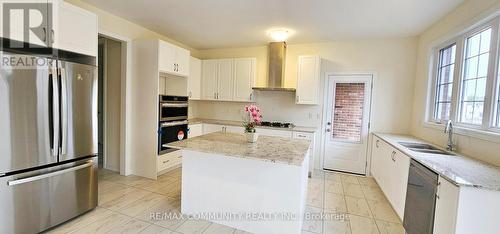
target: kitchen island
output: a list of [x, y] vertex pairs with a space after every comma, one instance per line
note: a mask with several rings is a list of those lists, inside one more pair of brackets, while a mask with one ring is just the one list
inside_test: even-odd
[[306, 200], [310, 140], [296, 140], [278, 137], [260, 136], [256, 143], [248, 143], [243, 134], [217, 132], [168, 144], [168, 147], [182, 149], [182, 178], [181, 211], [184, 215], [189, 215], [254, 233], [300, 233]]

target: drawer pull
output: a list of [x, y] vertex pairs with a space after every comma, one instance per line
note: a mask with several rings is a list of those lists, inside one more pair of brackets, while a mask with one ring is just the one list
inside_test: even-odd
[[165, 161], [161, 162], [164, 164], [169, 162], [171, 160], [167, 160]]

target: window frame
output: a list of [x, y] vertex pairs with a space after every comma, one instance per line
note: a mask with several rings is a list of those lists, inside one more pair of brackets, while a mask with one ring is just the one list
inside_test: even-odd
[[[495, 126], [496, 122], [497, 114], [500, 114], [496, 103], [500, 95], [500, 76], [499, 72], [500, 52], [500, 16], [496, 16], [483, 23], [479, 24], [442, 43], [432, 48], [430, 63], [430, 85], [428, 95], [427, 111], [425, 122], [427, 126], [443, 126], [445, 121], [435, 118], [437, 109], [436, 102], [438, 98], [437, 89], [439, 78], [440, 54], [441, 50], [448, 48], [454, 44], [456, 45], [455, 64], [453, 75], [453, 84], [450, 111], [450, 119], [457, 127], [465, 132], [472, 129], [475, 133], [470, 135], [476, 135], [481, 132], [500, 134], [500, 126]], [[482, 123], [478, 125], [460, 122], [460, 112], [462, 96], [463, 82], [463, 77], [465, 69], [465, 56], [467, 39], [487, 29], [491, 28], [491, 35], [486, 85]]]

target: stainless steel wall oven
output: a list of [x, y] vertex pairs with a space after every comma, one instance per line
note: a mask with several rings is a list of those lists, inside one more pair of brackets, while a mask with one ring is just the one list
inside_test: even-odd
[[182, 140], [188, 138], [188, 97], [182, 96], [173, 96], [161, 95], [159, 99], [159, 109], [160, 117], [159, 115], [158, 134], [158, 153], [159, 155], [168, 153], [177, 150], [172, 148], [166, 147], [164, 145], [171, 142]]

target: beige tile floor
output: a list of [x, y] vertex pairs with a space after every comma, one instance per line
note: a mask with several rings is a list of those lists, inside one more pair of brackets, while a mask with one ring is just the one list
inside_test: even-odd
[[[124, 176], [105, 170], [99, 170], [99, 203], [97, 208], [79, 217], [69, 221], [47, 232], [50, 233], [187, 233], [207, 233], [222, 234], [227, 233], [242, 234], [246, 232], [206, 221], [189, 219], [169, 219], [161, 218], [157, 219], [150, 217], [151, 213], [160, 212], [169, 212], [180, 215], [181, 169], [177, 169], [159, 177], [157, 181], [135, 176]], [[306, 212], [313, 214], [328, 214], [327, 218], [315, 218], [304, 221], [303, 234], [356, 233], [388, 233], [393, 234], [404, 233], [401, 222], [372, 178], [353, 176], [345, 174], [317, 171], [313, 178], [309, 179], [308, 194]]]

